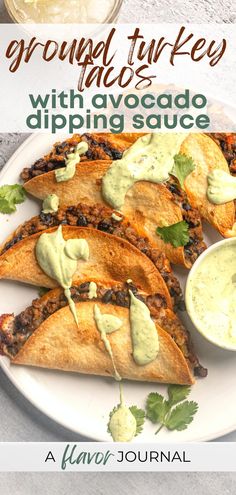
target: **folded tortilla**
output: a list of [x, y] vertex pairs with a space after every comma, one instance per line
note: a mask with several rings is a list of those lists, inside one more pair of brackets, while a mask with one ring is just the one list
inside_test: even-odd
[[[189, 202], [192, 208], [198, 210], [202, 218], [206, 220], [225, 237], [234, 236], [235, 232], [235, 206], [233, 201], [220, 205], [214, 205], [207, 200], [207, 176], [213, 169], [219, 169], [229, 172], [228, 165], [220, 148], [208, 135], [197, 133], [188, 133], [180, 148], [179, 152], [192, 158], [197, 168], [185, 179], [185, 188], [187, 195], [187, 203]], [[23, 171], [22, 178], [26, 180], [25, 187], [28, 192], [42, 199], [50, 192], [53, 184], [55, 190], [55, 184], [51, 179], [47, 172], [64, 165], [65, 153], [72, 147], [82, 140], [88, 142], [89, 150], [82, 160], [116, 160], [122, 157], [123, 152], [135, 142], [142, 134], [123, 134], [119, 135], [100, 133], [94, 134], [75, 135], [71, 139], [60, 144], [56, 143], [52, 151], [41, 160], [37, 165]], [[158, 188], [150, 188], [151, 197], [148, 206], [152, 208], [158, 207], [155, 219], [155, 226], [170, 221], [174, 223], [181, 220], [185, 214], [182, 208], [173, 207], [164, 193]], [[139, 191], [136, 185], [132, 188], [137, 191], [131, 193], [132, 199], [128, 197], [124, 210], [126, 215], [133, 213], [135, 218], [135, 201], [138, 211], [142, 208], [141, 220], [145, 216], [146, 229], [153, 241], [157, 243], [153, 220], [153, 218], [149, 219], [148, 207], [145, 207], [145, 199], [148, 199], [147, 190], [139, 192], [144, 195], [144, 204], [142, 204], [142, 196], [138, 202], [137, 194]], [[163, 248], [173, 263], [180, 263], [188, 267], [192, 264], [189, 259], [188, 249], [179, 248], [175, 249], [170, 245], [163, 245], [158, 239], [158, 244]], [[60, 199], [66, 203], [70, 200], [69, 195], [65, 190], [58, 188]], [[81, 196], [75, 198], [76, 191], [72, 191], [73, 199], [71, 203], [83, 200]], [[156, 194], [160, 194], [160, 205], [155, 198]], [[194, 248], [200, 255], [201, 249]], [[197, 237], [201, 234], [198, 230], [198, 234], [191, 237]], [[159, 208], [166, 203], [166, 208]], [[166, 210], [171, 212], [166, 217]], [[96, 191], [91, 191], [91, 197]]]
[[[151, 260], [127, 241], [112, 235], [90, 228], [86, 228], [63, 226], [62, 230], [64, 239], [69, 239], [82, 238], [87, 240], [90, 253], [88, 261], [78, 260], [78, 268], [73, 279], [82, 281], [91, 277], [95, 281], [100, 278], [107, 279], [111, 279], [125, 282], [127, 279], [131, 279], [137, 286], [150, 294], [159, 293], [165, 298], [168, 307], [172, 307], [172, 303], [170, 295], [165, 282], [160, 273]], [[42, 232], [40, 232], [24, 239], [18, 242], [0, 256], [0, 279], [9, 279], [44, 287], [53, 288], [59, 285], [44, 273], [37, 262], [35, 251], [36, 244]], [[43, 231], [48, 233], [57, 230], [53, 228]]]
[[[212, 133], [208, 135], [217, 143], [220, 148], [224, 156], [229, 168], [229, 171], [232, 176], [236, 176], [236, 133]], [[232, 227], [224, 232], [224, 237], [236, 237], [236, 200], [234, 200], [235, 212], [234, 223]]]
[[[120, 329], [111, 334], [107, 335], [111, 345], [117, 370], [123, 378], [134, 380], [184, 384], [194, 384], [193, 369], [199, 370], [195, 373], [205, 377], [207, 372], [200, 364], [192, 349], [189, 333], [182, 327], [177, 318], [169, 309], [165, 309], [160, 301], [159, 295], [148, 296], [144, 293], [139, 293], [133, 285], [123, 285], [113, 281], [108, 283], [100, 280], [97, 290], [97, 298], [92, 300], [88, 298], [88, 282], [72, 288], [72, 296], [76, 305], [79, 322], [78, 327], [60, 289], [54, 289], [41, 298], [33, 301], [32, 305], [16, 317], [12, 315], [1, 315], [0, 320], [0, 353], [8, 356], [13, 364], [19, 364], [106, 376], [114, 376], [114, 371], [110, 357], [101, 339], [101, 335], [96, 326], [93, 313], [95, 302], [99, 307], [102, 313], [112, 314], [121, 319], [123, 323]], [[137, 365], [133, 359], [129, 315], [129, 302], [128, 289], [132, 291], [145, 302], [156, 325], [160, 343], [160, 348], [157, 358], [152, 363], [142, 366]]]
[[215, 228], [219, 231], [222, 236], [227, 236], [227, 231], [233, 228], [235, 216], [235, 207], [233, 201], [220, 205], [215, 205], [210, 202], [207, 197], [207, 189], [208, 185], [207, 178], [208, 174], [215, 169], [220, 169], [230, 174], [228, 166], [223, 154], [217, 144], [208, 136], [204, 134], [190, 134], [181, 147], [181, 153], [191, 156], [196, 166], [195, 170], [185, 179], [185, 188], [191, 205], [199, 210], [201, 216], [211, 224]]
[[[190, 268], [196, 259], [206, 247], [203, 240], [200, 216], [197, 211], [193, 211], [190, 205], [186, 206], [187, 200], [184, 192], [180, 190], [176, 180], [172, 179], [173, 183], [159, 184], [143, 181], [135, 183], [126, 194], [125, 203], [121, 212], [129, 219], [141, 236], [145, 233], [151, 244], [166, 254], [167, 258], [174, 264], [180, 264]], [[83, 162], [77, 165], [74, 177], [70, 181], [57, 183], [54, 170], [35, 177], [23, 185], [27, 192], [42, 200], [49, 194], [57, 194], [62, 205], [72, 205], [79, 202], [91, 205], [97, 203], [108, 206], [103, 198], [101, 190], [102, 177], [104, 176], [111, 164], [111, 160]], [[190, 242], [184, 247], [173, 247], [170, 243], [166, 243], [155, 233], [158, 226], [175, 224], [185, 219], [189, 224]]]
[[182, 293], [180, 285], [172, 270], [171, 266], [168, 259], [163, 252], [152, 246], [149, 241], [144, 231], [139, 230], [123, 216], [118, 218], [113, 218], [113, 210], [98, 204], [89, 205], [82, 203], [77, 204], [77, 205], [61, 208], [56, 213], [44, 214], [43, 212], [20, 225], [6, 240], [4, 244], [0, 247], [0, 255], [15, 245], [21, 240], [26, 238], [33, 234], [43, 231], [49, 227], [59, 226], [60, 224], [72, 226], [80, 226], [97, 229], [124, 239], [128, 241], [147, 256], [155, 265], [164, 279], [174, 304], [176, 307], [182, 298]]
[[65, 158], [67, 154], [73, 152], [79, 142], [84, 141], [88, 143], [89, 148], [87, 153], [81, 157], [81, 161], [90, 160], [116, 160], [121, 158], [124, 151], [132, 145], [137, 138], [142, 136], [145, 134], [129, 133], [116, 134], [108, 133], [94, 133], [92, 134], [86, 133], [82, 135], [76, 134], [62, 142], [56, 142], [49, 153], [42, 158], [38, 159], [30, 168], [27, 167], [23, 169], [21, 176], [22, 180], [26, 182], [35, 177], [60, 167], [65, 166]]

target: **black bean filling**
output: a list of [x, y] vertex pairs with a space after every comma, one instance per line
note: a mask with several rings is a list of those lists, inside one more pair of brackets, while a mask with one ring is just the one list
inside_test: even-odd
[[[108, 141], [105, 141], [105, 136], [104, 138], [104, 142], [100, 142], [94, 139], [94, 137], [89, 134], [85, 133], [83, 136], [89, 145], [93, 148], [101, 148], [109, 158], [113, 160], [117, 160], [122, 158], [123, 152], [120, 151], [110, 146]], [[86, 154], [87, 158], [90, 159], [94, 159], [94, 154], [93, 156], [92, 151], [90, 156], [89, 149]]]

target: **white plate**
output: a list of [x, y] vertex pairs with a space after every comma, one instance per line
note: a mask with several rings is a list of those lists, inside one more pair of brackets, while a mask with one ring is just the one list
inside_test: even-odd
[[[1, 358], [0, 363], [5, 373], [25, 397], [48, 416], [69, 429], [92, 439], [102, 441], [110, 441], [111, 437], [107, 432], [107, 423], [110, 410], [117, 404], [119, 399], [118, 386], [116, 382], [110, 379], [10, 365], [7, 358]], [[199, 410], [192, 424], [183, 432], [170, 432], [163, 430], [155, 437], [155, 427], [147, 420], [143, 432], [133, 441], [138, 442], [168, 442], [209, 440], [230, 432], [236, 428], [236, 353], [222, 350], [213, 346], [196, 332], [185, 313], [180, 314], [191, 331], [201, 363], [208, 368], [209, 374], [206, 379], [199, 379], [193, 387], [190, 397], [198, 402]], [[34, 134], [23, 143], [4, 168], [0, 176], [0, 185], [19, 182], [19, 175], [23, 167], [31, 165], [35, 160], [47, 152], [54, 141], [64, 139], [65, 135], [55, 137], [47, 134]], [[32, 299], [37, 297], [37, 289], [14, 282], [0, 280], [0, 313], [13, 312], [18, 313], [31, 303]], [[21, 223], [40, 211], [39, 203], [32, 199], [27, 199], [25, 203], [18, 206], [16, 213], [10, 216], [6, 215], [0, 215], [1, 228], [1, 242]], [[129, 382], [124, 383], [125, 397], [129, 405], [135, 404], [144, 408], [146, 398], [149, 393], [155, 391], [165, 394], [167, 386], [153, 384]], [[208, 227], [204, 226], [206, 240], [209, 245], [221, 238]], [[176, 272], [181, 281], [183, 290], [186, 278], [186, 270], [177, 267]]]

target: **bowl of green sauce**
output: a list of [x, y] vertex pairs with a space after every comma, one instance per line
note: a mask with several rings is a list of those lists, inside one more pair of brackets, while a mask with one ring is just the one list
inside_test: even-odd
[[224, 349], [232, 350], [236, 351], [236, 238], [229, 238], [216, 243], [203, 252], [193, 266], [189, 273], [186, 286], [185, 299], [187, 311], [193, 323], [199, 332], [210, 342]]

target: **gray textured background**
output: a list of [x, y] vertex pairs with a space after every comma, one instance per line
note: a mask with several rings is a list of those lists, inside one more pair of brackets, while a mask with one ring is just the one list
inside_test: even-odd
[[[118, 495], [134, 493], [141, 494], [168, 494], [173, 492], [177, 495], [207, 495], [234, 494], [236, 490], [236, 474], [212, 473], [127, 473], [85, 474], [81, 473], [59, 474], [11, 473], [9, 474], [0, 474], [0, 494], [9, 495], [37, 495], [42, 494], [46, 495], [87, 494], [109, 495], [112, 490]], [[201, 0], [197, 2], [190, 0], [125, 0], [120, 17], [120, 22], [223, 22], [232, 23], [236, 22], [236, 0]], [[44, 416], [31, 406], [18, 392], [0, 370], [0, 441], [79, 441], [80, 439]], [[27, 135], [7, 134], [0, 134], [0, 169], [18, 146], [25, 139]], [[10, 21], [3, 4], [3, 0], [0, 0], [0, 23]], [[229, 441], [236, 441], [236, 431], [223, 439]]]

